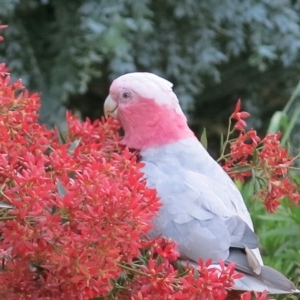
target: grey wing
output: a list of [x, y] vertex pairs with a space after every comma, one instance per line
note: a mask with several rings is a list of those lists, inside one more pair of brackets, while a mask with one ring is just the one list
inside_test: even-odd
[[[170, 154], [167, 149], [153, 149], [144, 154], [143, 158], [146, 163], [144, 170], [148, 186], [156, 188], [163, 204], [158, 216], [154, 221], [154, 227], [151, 233], [153, 237], [161, 234], [172, 239], [178, 243], [182, 259], [187, 259], [191, 265], [193, 261], [198, 262], [198, 258], [207, 259], [212, 258], [216, 263], [220, 259], [236, 263], [236, 269], [244, 274], [243, 278], [235, 280], [235, 289], [241, 290], [268, 291], [272, 293], [278, 293], [299, 292], [291, 281], [274, 269], [264, 266], [259, 252], [257, 238], [253, 231], [253, 227], [250, 215], [238, 190], [228, 176], [216, 162], [202, 148], [198, 141], [187, 139], [176, 146], [170, 145]], [[192, 155], [191, 150], [198, 152], [198, 156]], [[177, 153], [174, 157], [174, 148]]]
[[231, 211], [227, 209], [223, 202], [209, 187], [209, 181], [205, 176], [192, 171], [181, 170], [171, 176], [166, 177], [162, 180], [156, 179], [154, 185], [157, 190], [163, 204], [158, 216], [154, 221], [154, 228], [151, 234], [156, 235], [162, 234], [172, 239], [178, 243], [181, 255], [193, 261], [197, 262], [199, 258], [206, 259], [212, 258], [216, 263], [221, 259], [226, 260], [229, 256], [230, 247], [234, 247], [254, 249], [258, 246], [258, 241], [256, 236], [246, 223], [238, 215], [233, 215]]
[[161, 177], [165, 180], [155, 180], [157, 190], [163, 204], [158, 216], [154, 221], [154, 228], [150, 235], [156, 236], [161, 234], [172, 239], [177, 242], [181, 258], [196, 262], [201, 258], [205, 260], [212, 259], [216, 264], [221, 259], [227, 262], [234, 262], [236, 265], [236, 269], [244, 274], [242, 278], [235, 281], [235, 289], [241, 290], [268, 291], [272, 293], [280, 293], [297, 292], [295, 285], [279, 272], [267, 266], [262, 266], [255, 252], [258, 246], [258, 240], [255, 234], [245, 221], [237, 215], [232, 214], [226, 207], [222, 201], [209, 187], [208, 179], [203, 175], [190, 171], [181, 171], [170, 177]]
[[207, 178], [209, 188], [221, 199], [224, 204], [233, 214], [237, 214], [248, 224], [251, 229], [254, 229], [250, 215], [243, 199], [238, 189], [226, 172], [223, 169], [209, 154], [204, 148], [198, 140], [187, 139], [181, 142], [183, 144], [178, 153], [179, 159], [184, 169], [191, 170], [203, 175]]

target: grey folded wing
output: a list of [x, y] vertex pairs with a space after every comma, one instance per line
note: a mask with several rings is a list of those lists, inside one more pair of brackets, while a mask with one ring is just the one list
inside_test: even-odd
[[253, 249], [258, 247], [258, 240], [256, 235], [244, 220], [239, 216], [226, 207], [221, 198], [209, 188], [209, 183], [204, 175], [199, 174], [192, 171], [181, 171], [166, 179], [156, 182], [155, 186], [161, 199], [163, 206], [160, 210], [159, 215], [154, 221], [154, 229], [151, 234], [162, 234], [173, 239], [178, 243], [181, 254], [186, 257], [196, 262], [201, 258], [206, 259], [211, 258], [217, 262], [221, 259], [226, 260], [229, 256], [229, 251], [230, 247], [246, 248]]

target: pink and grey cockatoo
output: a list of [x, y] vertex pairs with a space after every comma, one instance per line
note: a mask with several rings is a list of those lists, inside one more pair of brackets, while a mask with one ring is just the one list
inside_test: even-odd
[[264, 265], [258, 247], [258, 239], [254, 232], [251, 218], [239, 191], [233, 182], [220, 166], [208, 153], [187, 125], [187, 120], [172, 89], [172, 83], [156, 75], [149, 73], [129, 73], [118, 78], [111, 84], [110, 91], [104, 105], [105, 114], [118, 119], [125, 133], [122, 141], [127, 147], [138, 150], [145, 165], [142, 170], [148, 186], [156, 189], [162, 203], [158, 216], [153, 221], [153, 228], [149, 234], [152, 238], [161, 235], [175, 241], [182, 258], [196, 264], [200, 258], [206, 260], [211, 258], [216, 265], [221, 260], [236, 263], [236, 270], [245, 275], [240, 279], [236, 280], [234, 288], [238, 290], [261, 291], [267, 290], [271, 293], [288, 293], [297, 291], [295, 285], [279, 272], [269, 267]]

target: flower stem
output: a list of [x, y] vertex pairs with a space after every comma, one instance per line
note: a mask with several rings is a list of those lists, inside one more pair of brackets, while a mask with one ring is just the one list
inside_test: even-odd
[[150, 275], [142, 271], [138, 270], [134, 268], [132, 268], [126, 265], [124, 265], [120, 263], [116, 263], [116, 265], [123, 269], [127, 270], [132, 272], [143, 276], [150, 277]]

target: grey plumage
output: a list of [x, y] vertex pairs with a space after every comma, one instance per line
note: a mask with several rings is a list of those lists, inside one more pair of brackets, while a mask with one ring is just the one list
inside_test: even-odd
[[258, 239], [254, 232], [251, 218], [240, 193], [232, 181], [219, 165], [210, 156], [195, 137], [181, 140], [175, 143], [141, 151], [142, 161], [146, 163], [143, 169], [148, 186], [156, 189], [163, 205], [158, 215], [154, 220], [154, 227], [150, 234], [153, 238], [161, 234], [172, 239], [177, 242], [179, 251], [184, 259], [197, 263], [199, 258], [206, 259], [212, 258], [215, 264], [221, 259], [230, 262], [235, 262], [237, 270], [245, 274], [243, 278], [236, 280], [235, 289], [260, 291], [267, 290], [271, 293], [284, 293], [296, 291], [295, 285], [279, 272], [269, 267], [263, 266], [262, 258], [258, 249]]
[[230, 262], [236, 262], [236, 269], [245, 274], [242, 278], [235, 281], [235, 289], [261, 291], [267, 290], [271, 293], [285, 293], [297, 291], [294, 284], [274, 269], [264, 266], [258, 247], [258, 240], [254, 232], [251, 218], [240, 193], [232, 181], [220, 166], [209, 155], [187, 126], [186, 119], [180, 107], [178, 99], [172, 91], [172, 84], [164, 79], [149, 73], [130, 73], [117, 78], [111, 85], [110, 94], [107, 98], [104, 105], [105, 114], [118, 119], [123, 127], [125, 134], [121, 142], [128, 147], [139, 150], [143, 161], [145, 165], [143, 169], [148, 186], [156, 189], [163, 205], [153, 221], [153, 228], [148, 235], [155, 237], [161, 235], [172, 239], [177, 243], [182, 260], [187, 260], [191, 264], [197, 264], [200, 257], [205, 260], [212, 258], [216, 268], [220, 259]]

